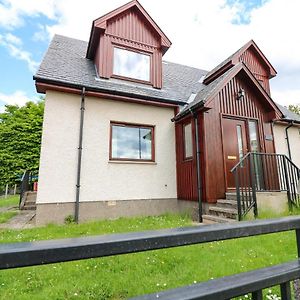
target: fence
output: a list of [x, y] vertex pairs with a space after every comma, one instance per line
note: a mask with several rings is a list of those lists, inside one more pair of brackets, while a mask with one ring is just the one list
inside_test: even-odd
[[[89, 237], [21, 243], [0, 245], [0, 269], [7, 269], [84, 259], [134, 253], [144, 251], [197, 244], [273, 233], [295, 230], [299, 258], [300, 252], [300, 216], [269, 220], [258, 220], [250, 222], [241, 222], [233, 224], [222, 224], [171, 229]], [[257, 270], [212, 280], [205, 282], [171, 290], [142, 296], [134, 299], [162, 299], [167, 300], [200, 299], [213, 300], [234, 298], [252, 292], [252, 299], [257, 300], [262, 299], [262, 290], [271, 286], [280, 285], [281, 295], [282, 300], [291, 300], [290, 281], [300, 278], [300, 261], [297, 259], [290, 262]]]

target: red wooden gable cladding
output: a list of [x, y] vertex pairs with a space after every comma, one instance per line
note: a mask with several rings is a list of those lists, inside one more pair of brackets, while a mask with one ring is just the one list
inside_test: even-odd
[[269, 68], [255, 52], [254, 52], [253, 48], [250, 47], [244, 52], [240, 55], [239, 60], [240, 61], [245, 63], [245, 64], [259, 81], [267, 92], [270, 94], [269, 77]]
[[[265, 136], [273, 135], [272, 124], [270, 121], [271, 108], [265, 104], [266, 100], [254, 89], [250, 80], [241, 73], [240, 73], [229, 81], [209, 103], [211, 109], [205, 112], [199, 112], [200, 119], [199, 126], [200, 142], [202, 178], [203, 192], [203, 200], [209, 202], [215, 202], [217, 199], [224, 198], [226, 190], [224, 158], [223, 145], [224, 145], [223, 136], [222, 121], [223, 117], [231, 117], [236, 119], [253, 120], [257, 120], [259, 137], [262, 152], [271, 153], [275, 152], [274, 141], [265, 139]], [[178, 199], [197, 200], [196, 179], [196, 157], [194, 153], [194, 158], [186, 162], [183, 157], [183, 142], [182, 138], [183, 124], [192, 120], [191, 115], [176, 124], [177, 150], [177, 177]], [[245, 96], [243, 100], [237, 100], [237, 94], [241, 86], [245, 91]]]
[[[107, 16], [100, 18], [94, 22], [94, 27], [92, 30], [88, 53], [88, 58], [90, 56], [91, 48], [96, 48], [94, 56], [94, 60], [99, 76], [105, 78], [109, 78], [113, 76], [113, 56], [114, 46], [123, 47], [129, 50], [142, 52], [146, 54], [150, 55], [150, 80], [149, 84], [156, 88], [162, 88], [162, 56], [167, 50], [170, 47], [171, 43], [137, 1], [133, 1], [118, 9]], [[127, 80], [138, 81], [138, 80], [126, 78]]]

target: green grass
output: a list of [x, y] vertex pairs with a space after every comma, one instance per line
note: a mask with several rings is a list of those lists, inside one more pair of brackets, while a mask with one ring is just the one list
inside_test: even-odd
[[[118, 256], [94, 259], [18, 269], [0, 271], [0, 299], [120, 299], [177, 287], [236, 273], [285, 262], [296, 258], [296, 251], [295, 236], [292, 231], [276, 234], [190, 246]], [[61, 226], [54, 225], [38, 228], [22, 230], [0, 230], [0, 239], [1, 243], [72, 237], [110, 233], [148, 230], [153, 229], [177, 227], [191, 225], [191, 220], [186, 216], [168, 215], [157, 217], [136, 218], [128, 219], [123, 218], [113, 221], [101, 221], [77, 225], [73, 224]]]
[[5, 223], [10, 219], [16, 215], [17, 215], [17, 212], [15, 211], [7, 211], [9, 212], [4, 212], [0, 213], [0, 224]]
[[1, 207], [18, 206], [19, 204], [19, 197], [21, 196], [17, 195], [14, 195], [16, 196], [9, 196], [6, 198], [0, 198], [0, 209]]

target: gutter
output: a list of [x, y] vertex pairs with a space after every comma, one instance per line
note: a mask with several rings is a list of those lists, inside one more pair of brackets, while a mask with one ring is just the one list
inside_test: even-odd
[[291, 153], [290, 144], [288, 132], [288, 129], [294, 125], [294, 123], [292, 120], [287, 127], [285, 129], [285, 136], [286, 136], [285, 138], [287, 142], [288, 150], [288, 155], [290, 160], [292, 160]]
[[[123, 92], [119, 92], [115, 90], [108, 90], [101, 88], [91, 87], [87, 87], [86, 85], [86, 91], [95, 92], [101, 93], [109, 95], [114, 92], [114, 95], [124, 96], [125, 97], [134, 98], [146, 101], [161, 103], [177, 105], [184, 105], [187, 103], [184, 101], [174, 100], [155, 97], [129, 93]], [[32, 79], [36, 81], [36, 85], [40, 83], [41, 84], [46, 84], [60, 86], [69, 88], [80, 89], [82, 88], [82, 85], [78, 84], [69, 83], [57, 80], [54, 80], [42, 78], [34, 75]], [[37, 92], [41, 92], [43, 91], [39, 91]]]
[[82, 151], [83, 133], [84, 118], [85, 104], [85, 87], [82, 87], [81, 97], [80, 118], [79, 138], [78, 149], [77, 173], [76, 188], [75, 210], [74, 217], [76, 223], [78, 224], [79, 218], [79, 214], [80, 194], [81, 172]]
[[201, 173], [200, 154], [199, 140], [198, 121], [198, 116], [190, 107], [189, 110], [194, 119], [195, 131], [196, 152], [196, 159], [197, 179], [197, 189], [198, 207], [198, 211], [199, 223], [201, 223], [203, 222], [202, 213], [203, 215], [202, 208], [202, 194], [201, 190], [202, 188], [201, 177]]

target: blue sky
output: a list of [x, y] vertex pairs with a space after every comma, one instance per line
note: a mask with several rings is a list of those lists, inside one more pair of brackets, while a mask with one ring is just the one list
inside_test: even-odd
[[[299, 0], [288, 0], [284, 1], [276, 0], [261, 1], [231, 0], [188, 0], [184, 3], [167, 0], [161, 2], [150, 0], [140, 0], [141, 3], [172, 41], [173, 45], [167, 53], [165, 59], [171, 61], [185, 64], [209, 70], [236, 50], [249, 40], [253, 38], [278, 71], [278, 76], [271, 81], [272, 94], [274, 99], [281, 104], [300, 103], [300, 42], [296, 28], [300, 28], [300, 21], [298, 21]], [[125, 3], [126, 0], [112, 0], [108, 1], [92, 0], [81, 1], [63, 0], [0, 0], [0, 112], [5, 104], [24, 104], [26, 100], [34, 100], [38, 98], [32, 77], [42, 59], [52, 37], [56, 33], [65, 35], [80, 39], [87, 40], [89, 36], [92, 20]]]

